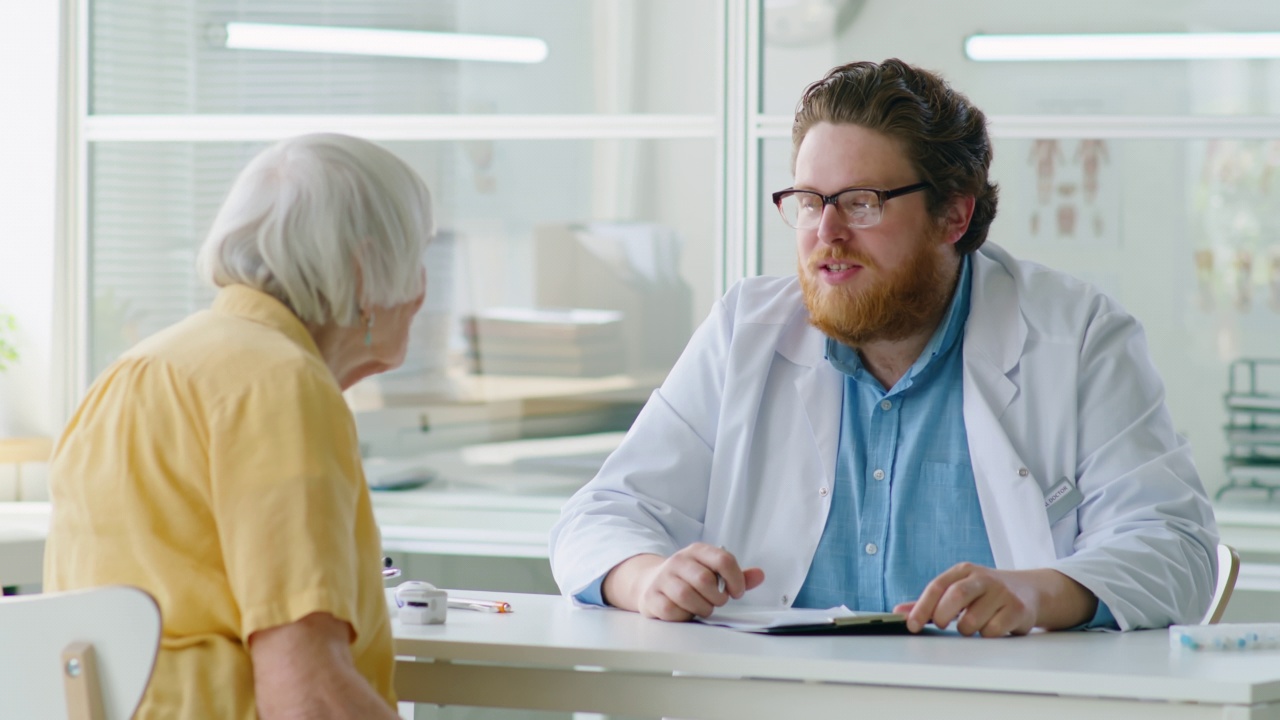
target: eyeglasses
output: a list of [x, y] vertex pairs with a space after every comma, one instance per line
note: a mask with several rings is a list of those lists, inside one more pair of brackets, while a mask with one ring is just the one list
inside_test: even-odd
[[884, 204], [890, 199], [929, 188], [929, 183], [922, 182], [888, 190], [882, 190], [870, 188], [848, 188], [830, 196], [807, 190], [788, 189], [773, 193], [772, 198], [784, 221], [793, 228], [802, 230], [816, 228], [820, 223], [826, 205], [835, 205], [843, 215], [848, 225], [854, 228], [865, 228], [877, 225], [882, 219]]

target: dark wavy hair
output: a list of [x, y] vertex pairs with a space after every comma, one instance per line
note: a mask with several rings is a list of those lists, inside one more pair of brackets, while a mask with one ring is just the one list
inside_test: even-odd
[[957, 196], [974, 196], [976, 206], [966, 234], [954, 245], [961, 256], [975, 251], [985, 242], [989, 227], [996, 214], [998, 188], [987, 179], [993, 153], [984, 114], [963, 95], [950, 87], [939, 75], [890, 58], [881, 63], [857, 62], [833, 68], [820, 80], [808, 86], [798, 104], [792, 131], [793, 146], [792, 165], [793, 172], [796, 153], [809, 129], [819, 122], [857, 125], [900, 140], [922, 181], [930, 184], [928, 209], [935, 218], [941, 218], [947, 200]]

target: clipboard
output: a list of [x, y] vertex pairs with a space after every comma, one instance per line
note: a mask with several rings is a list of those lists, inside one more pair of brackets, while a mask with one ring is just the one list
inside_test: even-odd
[[875, 635], [908, 633], [905, 615], [882, 612], [856, 612], [842, 606], [836, 608], [814, 609], [750, 610], [746, 609], [728, 610], [718, 610], [708, 618], [696, 618], [699, 622], [742, 632], [776, 635], [809, 635], [832, 634]]
[[797, 625], [788, 625], [765, 628], [753, 632], [771, 635], [886, 635], [909, 634], [905, 615], [886, 613], [871, 614], [832, 618], [829, 622]]

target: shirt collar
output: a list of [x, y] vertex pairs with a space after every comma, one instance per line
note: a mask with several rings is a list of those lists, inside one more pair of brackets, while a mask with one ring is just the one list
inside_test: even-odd
[[282, 333], [306, 351], [323, 360], [322, 356], [311, 335], [304, 324], [284, 303], [272, 296], [244, 285], [235, 284], [221, 287], [212, 305], [212, 311], [238, 317], [267, 326]]
[[[892, 390], [903, 390], [910, 386], [912, 380], [927, 368], [935, 357], [950, 350], [961, 336], [966, 323], [970, 305], [971, 267], [969, 255], [963, 256], [959, 279], [946, 315], [933, 334], [918, 358], [904, 376]], [[836, 369], [860, 382], [872, 382], [879, 386], [866, 370], [857, 351], [829, 337], [826, 340], [826, 358]]]

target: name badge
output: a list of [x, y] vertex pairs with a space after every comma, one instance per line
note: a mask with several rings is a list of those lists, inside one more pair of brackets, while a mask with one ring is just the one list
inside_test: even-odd
[[1064, 477], [1053, 487], [1045, 497], [1044, 504], [1048, 517], [1049, 524], [1052, 525], [1059, 521], [1083, 502], [1083, 494], [1070, 480]]

